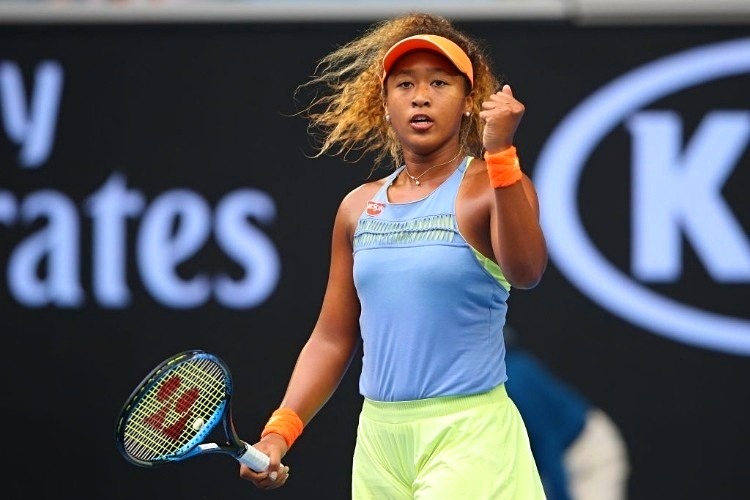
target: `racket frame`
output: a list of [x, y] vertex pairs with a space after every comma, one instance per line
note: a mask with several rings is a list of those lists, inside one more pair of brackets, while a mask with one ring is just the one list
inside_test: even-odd
[[[233, 380], [227, 364], [220, 357], [203, 350], [193, 349], [180, 352], [166, 359], [149, 372], [130, 394], [123, 406], [118, 417], [115, 434], [117, 448], [126, 460], [135, 465], [142, 467], [154, 467], [184, 460], [200, 455], [217, 453], [227, 454], [256, 471], [263, 471], [268, 467], [269, 457], [242, 440], [237, 433], [233, 422], [231, 406], [233, 390]], [[207, 359], [213, 362], [223, 371], [225, 384], [224, 398], [216, 410], [191, 440], [177, 450], [158, 459], [152, 460], [139, 459], [128, 452], [125, 445], [125, 430], [130, 417], [134, 412], [140, 402], [156, 384], [180, 365], [194, 359]], [[214, 432], [220, 421], [226, 442], [205, 442], [209, 435]]]

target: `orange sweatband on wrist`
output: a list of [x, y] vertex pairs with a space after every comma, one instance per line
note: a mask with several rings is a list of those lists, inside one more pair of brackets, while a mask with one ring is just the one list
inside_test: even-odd
[[519, 160], [516, 153], [516, 148], [512, 146], [500, 152], [492, 154], [485, 152], [484, 156], [490, 181], [493, 188], [506, 187], [515, 183], [521, 179], [523, 175], [520, 168]]
[[272, 413], [261, 434], [261, 439], [271, 433], [275, 433], [281, 435], [284, 439], [289, 449], [303, 431], [304, 425], [302, 421], [295, 411], [288, 408], [279, 408]]

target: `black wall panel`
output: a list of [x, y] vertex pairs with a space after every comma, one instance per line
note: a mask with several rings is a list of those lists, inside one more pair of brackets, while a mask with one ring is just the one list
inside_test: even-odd
[[[2, 410], [6, 421], [6, 492], [13, 498], [307, 498], [347, 498], [358, 406], [357, 359], [336, 393], [285, 459], [295, 472], [285, 488], [268, 495], [239, 479], [235, 462], [224, 456], [206, 457], [150, 471], [127, 464], [115, 450], [113, 431], [119, 409], [135, 383], [163, 358], [190, 347], [212, 350], [229, 362], [236, 380], [235, 421], [239, 433], [251, 443], [281, 397], [296, 356], [315, 321], [326, 279], [331, 225], [340, 198], [368, 177], [369, 163], [349, 164], [337, 158], [309, 158], [312, 149], [291, 94], [325, 53], [356, 35], [365, 25], [355, 24], [198, 24], [0, 26], [0, 329], [4, 349]], [[750, 272], [742, 270], [750, 227], [748, 138], [741, 133], [750, 111], [747, 95], [750, 53], [745, 42], [735, 71], [663, 92], [645, 105], [634, 107], [597, 142], [580, 177], [576, 200], [581, 223], [600, 254], [633, 283], [694, 310], [709, 311], [732, 328], [730, 341], [718, 343], [729, 331], [706, 331], [694, 342], [613, 311], [581, 288], [552, 254], [547, 275], [536, 289], [511, 293], [509, 318], [540, 358], [613, 416], [628, 442], [633, 470], [629, 487], [632, 499], [732, 499], [750, 496], [747, 450], [750, 443], [748, 288]], [[516, 137], [523, 168], [534, 178], [541, 153], [572, 112], [617, 79], [665, 57], [724, 41], [747, 41], [747, 26], [578, 27], [562, 23], [470, 22], [462, 26], [487, 42], [499, 72], [505, 75], [528, 110]], [[634, 134], [628, 120], [647, 111], [672, 113], [681, 125], [681, 158], [673, 166], [688, 168], [691, 142], [712, 112], [737, 120], [728, 129], [739, 134], [711, 146], [732, 170], [711, 200], [727, 202], [723, 222], [734, 221], [741, 237], [722, 260], [734, 262], [722, 277], [709, 271], [706, 254], [679, 223], [679, 271], [669, 279], [647, 280], [633, 273], [632, 176], [635, 152], [644, 150], [647, 136]], [[235, 227], [219, 214], [232, 199], [247, 209], [244, 225]], [[212, 279], [220, 275], [247, 286], [219, 297]], [[220, 239], [221, 229], [239, 230], [239, 247]], [[727, 159], [720, 151], [726, 143], [737, 146], [737, 156]], [[182, 241], [191, 227], [197, 231], [196, 241]], [[278, 276], [263, 274], [279, 263]], [[715, 62], [700, 58], [708, 73]], [[542, 204], [556, 192], [545, 188]]]

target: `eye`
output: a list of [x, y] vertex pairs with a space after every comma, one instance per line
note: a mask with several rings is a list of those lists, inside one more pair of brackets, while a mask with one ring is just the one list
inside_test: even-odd
[[411, 88], [413, 85], [411, 81], [401, 81], [403, 82], [398, 82], [396, 85], [397, 88]]
[[448, 85], [448, 82], [441, 80], [436, 80], [432, 82], [432, 85], [438, 87], [442, 87]]

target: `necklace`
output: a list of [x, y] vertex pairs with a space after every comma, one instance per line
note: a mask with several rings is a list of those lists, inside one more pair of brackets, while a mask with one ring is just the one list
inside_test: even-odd
[[409, 178], [414, 182], [417, 187], [421, 187], [420, 179], [426, 174], [432, 170], [438, 167], [451, 163], [457, 159], [462, 152], [462, 149], [459, 149], [456, 155], [451, 159], [445, 162], [434, 165], [423, 172], [417, 176], [411, 175], [408, 170], [408, 167], [404, 166], [404, 171]]

